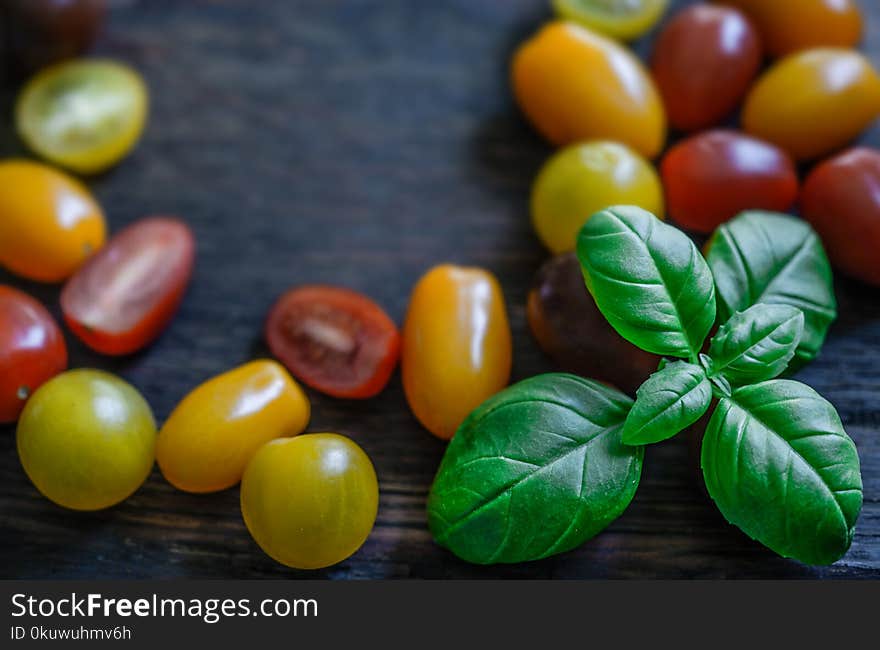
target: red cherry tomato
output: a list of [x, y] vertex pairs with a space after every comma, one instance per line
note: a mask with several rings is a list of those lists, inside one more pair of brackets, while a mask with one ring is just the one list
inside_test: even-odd
[[734, 110], [743, 98], [760, 67], [762, 57], [761, 44], [756, 30], [744, 14], [733, 8], [705, 5], [696, 5], [683, 10], [670, 21], [659, 35], [655, 45], [652, 60], [652, 71], [666, 106], [670, 124], [678, 130], [693, 131], [712, 126], [720, 122]]
[[372, 397], [382, 391], [395, 367], [400, 353], [400, 337], [398, 328], [382, 308], [362, 294], [342, 288], [312, 285], [294, 289], [281, 296], [270, 312], [266, 326], [266, 339], [273, 354], [299, 379], [315, 389], [335, 397], [361, 399]]
[[0, 423], [12, 422], [17, 419], [29, 396], [42, 384], [66, 369], [68, 356], [65, 342], [59, 327], [46, 309], [37, 301], [21, 291], [5, 285], [0, 285]]
[[798, 180], [794, 164], [787, 154], [777, 147], [758, 139], [731, 131], [716, 130], [688, 138], [669, 150], [661, 164], [661, 173], [666, 194], [668, 215], [681, 225], [697, 232], [710, 233], [718, 226], [744, 210], [753, 209], [784, 211], [791, 207], [797, 197]]
[[800, 201], [801, 212], [819, 234], [834, 265], [849, 275], [875, 285], [880, 285], [880, 184], [880, 151], [866, 148], [856, 148], [847, 151], [817, 166], [806, 179]]
[[192, 273], [195, 254], [195, 242], [190, 230], [181, 220], [165, 217], [151, 217], [136, 222], [117, 234], [68, 281], [61, 294], [61, 305], [65, 320], [73, 332], [85, 343], [96, 351], [110, 355], [129, 354], [145, 346], [158, 336], [173, 316], [183, 296]]

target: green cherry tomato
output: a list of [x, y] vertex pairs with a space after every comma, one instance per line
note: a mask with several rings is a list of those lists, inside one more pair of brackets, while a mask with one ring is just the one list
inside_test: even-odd
[[34, 152], [52, 162], [80, 173], [97, 173], [110, 167], [120, 160], [133, 148], [140, 137], [146, 121], [148, 100], [147, 89], [140, 75], [129, 67], [112, 61], [86, 59], [58, 64], [40, 72], [25, 86], [18, 99], [15, 111], [16, 124], [19, 135]]
[[662, 218], [664, 213], [663, 191], [659, 177], [652, 164], [627, 146], [609, 141], [596, 141], [571, 146], [557, 153], [545, 164], [535, 182], [531, 198], [532, 222], [541, 241], [554, 253], [566, 252], [574, 249], [579, 230], [591, 215], [610, 206], [626, 204], [637, 205]]
[[76, 510], [99, 510], [119, 503], [136, 491], [151, 471], [155, 459], [156, 427], [150, 407], [136, 389], [116, 376], [101, 371], [80, 369], [63, 373], [44, 384], [32, 395], [20, 417], [17, 432], [18, 453], [26, 474], [41, 493], [56, 504]]
[[349, 438], [333, 433], [315, 433], [274, 440], [263, 445], [252, 458], [245, 470], [241, 483], [241, 509], [246, 526], [257, 543], [270, 557], [287, 566], [302, 569], [318, 569], [338, 563], [355, 553], [368, 537], [376, 519], [378, 504], [378, 484], [372, 463], [363, 450]]
[[578, 22], [608, 36], [623, 40], [632, 40], [638, 38], [650, 29], [659, 21], [668, 5], [668, 0], [553, 0], [553, 5], [558, 15], [562, 18]]

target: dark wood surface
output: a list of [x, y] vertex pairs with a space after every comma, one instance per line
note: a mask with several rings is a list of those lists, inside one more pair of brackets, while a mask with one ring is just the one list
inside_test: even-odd
[[[90, 182], [114, 229], [150, 213], [174, 213], [188, 220], [198, 236], [197, 273], [177, 319], [157, 343], [140, 355], [116, 361], [98, 357], [68, 335], [73, 365], [104, 368], [120, 373], [144, 392], [161, 422], [188, 390], [213, 375], [267, 352], [260, 335], [263, 319], [274, 298], [291, 285], [313, 281], [346, 285], [375, 297], [400, 323], [413, 282], [432, 264], [447, 261], [486, 266], [499, 276], [509, 308], [515, 341], [514, 380], [554, 369], [533, 341], [525, 323], [524, 304], [531, 278], [546, 256], [530, 229], [527, 203], [531, 179], [550, 150], [520, 117], [510, 98], [506, 71], [511, 50], [549, 15], [546, 0], [274, 0], [118, 1], [97, 52], [130, 61], [146, 75], [152, 94], [150, 125], [138, 150], [117, 169]], [[370, 539], [354, 557], [325, 571], [293, 572], [267, 558], [250, 538], [240, 518], [237, 488], [202, 497], [173, 490], [156, 471], [131, 499], [108, 511], [85, 514], [62, 510], [41, 497], [26, 479], [16, 455], [13, 426], [0, 429], [0, 577], [277, 577], [381, 578], [502, 577], [880, 577], [880, 291], [838, 280], [841, 314], [822, 356], [800, 376], [837, 405], [861, 456], [866, 498], [851, 551], [833, 567], [813, 568], [781, 559], [727, 525], [701, 491], [684, 437], [648, 449], [642, 484], [630, 509], [603, 533], [575, 551], [543, 561], [513, 566], [481, 567], [467, 565], [433, 543], [425, 524], [425, 497], [445, 445], [422, 430], [407, 409], [398, 373], [381, 397], [365, 402], [337, 401], [310, 391], [314, 409], [309, 431], [340, 431], [360, 443], [375, 462], [382, 488], [378, 520]], [[11, 89], [3, 97], [0, 155], [23, 153], [10, 130]], [[57, 289], [25, 282], [0, 273], [0, 279], [33, 292], [57, 313]], [[866, 42], [880, 64], [880, 11], [875, 11]], [[876, 128], [868, 141], [880, 143]]]

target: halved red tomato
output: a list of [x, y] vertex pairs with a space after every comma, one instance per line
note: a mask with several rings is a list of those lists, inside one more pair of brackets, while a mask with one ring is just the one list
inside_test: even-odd
[[167, 325], [179, 306], [191, 276], [195, 257], [195, 240], [188, 226], [177, 218], [163, 217], [149, 217], [134, 223], [116, 235], [69, 280], [61, 294], [61, 305], [65, 320], [73, 332], [92, 349], [107, 355], [122, 355], [134, 352], [153, 341]]
[[0, 423], [16, 421], [30, 395], [45, 382], [66, 369], [68, 357], [66, 345], [60, 329], [51, 315], [39, 302], [25, 293], [8, 286], [0, 285]]
[[398, 328], [384, 310], [366, 296], [347, 289], [328, 286], [311, 285], [293, 289], [280, 298], [270, 312], [266, 326], [266, 339], [273, 354], [299, 379], [315, 389], [335, 397], [361, 399], [375, 396], [385, 387], [399, 358], [400, 338]]

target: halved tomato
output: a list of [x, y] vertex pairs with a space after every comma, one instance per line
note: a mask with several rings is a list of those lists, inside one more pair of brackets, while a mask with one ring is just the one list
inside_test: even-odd
[[669, 0], [552, 0], [556, 12], [561, 18], [578, 22], [587, 27], [611, 37], [627, 41], [636, 39], [644, 34], [658, 22], [669, 4]]
[[144, 80], [137, 71], [123, 64], [107, 60], [81, 59], [55, 65], [40, 72], [26, 84], [17, 101], [15, 115], [17, 129], [24, 142], [36, 153], [54, 163], [84, 174], [98, 173], [119, 162], [137, 144], [145, 125], [148, 109], [148, 92]]
[[311, 285], [293, 289], [280, 298], [270, 312], [266, 326], [266, 339], [273, 354], [299, 379], [315, 389], [335, 397], [361, 399], [375, 396], [385, 387], [399, 358], [400, 338], [398, 328], [384, 310], [366, 296], [347, 289], [328, 286]]
[[132, 353], [154, 340], [162, 331], [175, 313], [191, 277], [195, 255], [195, 240], [188, 226], [178, 219], [167, 217], [150, 217], [136, 222], [116, 235], [69, 280], [61, 294], [61, 305], [65, 320], [73, 332], [85, 343], [96, 351], [110, 355], [120, 355]]

